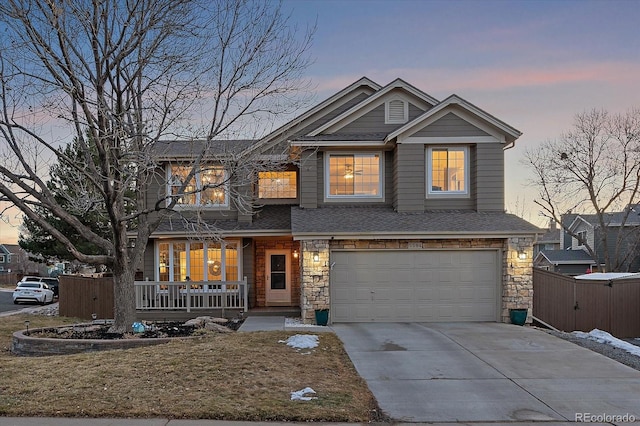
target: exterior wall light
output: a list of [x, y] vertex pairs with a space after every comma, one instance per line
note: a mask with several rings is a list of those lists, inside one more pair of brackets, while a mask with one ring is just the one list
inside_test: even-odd
[[299, 254], [298, 250], [294, 250], [293, 252], [293, 256], [296, 260], [297, 258], [298, 260]]
[[523, 251], [519, 251], [518, 256], [519, 259], [522, 260], [526, 259], [527, 256], [525, 252]]
[[318, 252], [314, 252], [313, 257], [313, 261], [315, 262], [319, 262], [320, 259], [319, 254]]

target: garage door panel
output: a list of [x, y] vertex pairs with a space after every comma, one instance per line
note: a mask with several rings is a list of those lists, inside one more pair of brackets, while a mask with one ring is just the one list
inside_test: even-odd
[[499, 252], [495, 250], [380, 251], [337, 251], [331, 253], [333, 265], [331, 280], [332, 320], [336, 322], [404, 321], [496, 321], [499, 287]]

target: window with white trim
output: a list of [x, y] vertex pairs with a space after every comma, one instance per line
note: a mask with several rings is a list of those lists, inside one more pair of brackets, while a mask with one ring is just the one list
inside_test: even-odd
[[6, 261], [5, 256], [4, 254], [0, 254], [0, 263], [5, 263]]
[[574, 239], [576, 240], [576, 246], [583, 246], [586, 244], [587, 238], [587, 231], [585, 230], [583, 230], [576, 233], [576, 234], [578, 238]]
[[385, 102], [385, 124], [405, 124], [408, 120], [408, 102], [404, 100], [400, 99], [393, 99]]
[[325, 172], [325, 185], [327, 198], [382, 198], [382, 153], [355, 153], [347, 154], [329, 153], [326, 155]]
[[213, 242], [171, 241], [158, 243], [157, 262], [157, 281], [167, 281], [172, 282], [191, 281], [238, 281], [240, 276], [239, 263], [238, 243], [233, 241]]
[[223, 167], [219, 166], [209, 166], [202, 168], [196, 172], [193, 178], [182, 188], [192, 168], [191, 166], [171, 165], [167, 169], [168, 179], [168, 190], [172, 197], [177, 198], [177, 205], [185, 206], [225, 207], [229, 205], [228, 196], [228, 182], [227, 175]]
[[467, 195], [469, 192], [469, 162], [468, 147], [464, 146], [458, 147], [429, 147], [427, 151], [427, 163], [428, 167], [427, 180], [428, 195]]

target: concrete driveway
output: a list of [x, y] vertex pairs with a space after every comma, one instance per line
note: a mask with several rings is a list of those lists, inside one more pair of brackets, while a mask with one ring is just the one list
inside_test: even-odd
[[593, 352], [535, 329], [506, 324], [489, 323], [367, 323], [363, 324], [333, 324], [333, 328], [342, 341], [359, 374], [365, 379], [383, 411], [397, 421], [412, 422], [512, 422], [535, 421], [563, 422], [589, 419], [598, 422], [625, 423], [619, 418], [599, 418], [595, 416], [633, 416], [640, 421], [640, 372]]

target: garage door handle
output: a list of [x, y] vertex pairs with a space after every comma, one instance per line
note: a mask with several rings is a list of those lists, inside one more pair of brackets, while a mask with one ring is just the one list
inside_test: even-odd
[[371, 289], [371, 293], [374, 294], [376, 292], [372, 290]]

